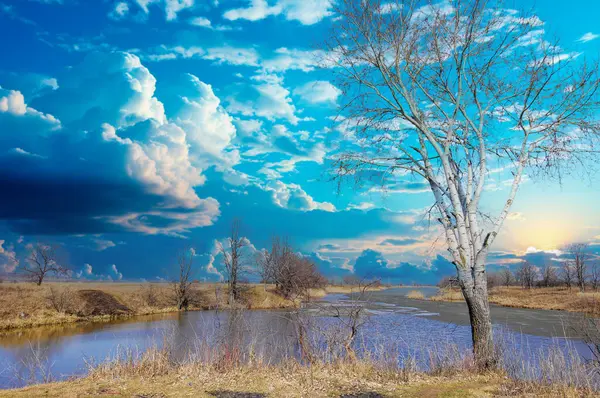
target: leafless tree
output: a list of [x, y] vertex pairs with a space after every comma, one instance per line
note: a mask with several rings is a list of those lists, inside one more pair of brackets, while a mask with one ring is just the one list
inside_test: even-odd
[[575, 281], [581, 292], [585, 292], [585, 286], [587, 275], [587, 255], [586, 250], [588, 245], [584, 243], [576, 243], [568, 246], [567, 251], [572, 258], [570, 262], [574, 271]]
[[568, 289], [571, 289], [575, 279], [575, 272], [573, 267], [571, 263], [567, 261], [562, 264], [561, 270], [562, 278], [562, 279]]
[[550, 287], [554, 286], [557, 282], [558, 278], [555, 268], [551, 265], [547, 264], [542, 267], [541, 274], [541, 278], [540, 282], [541, 286], [546, 287]]
[[517, 276], [520, 282], [522, 287], [526, 289], [531, 289], [535, 284], [537, 273], [535, 268], [530, 262], [524, 261], [520, 267], [517, 272]]
[[[339, 17], [327, 42], [324, 61], [337, 76], [337, 83], [343, 92], [339, 119], [350, 133], [336, 164], [336, 178], [350, 177], [357, 181], [376, 178], [378, 183], [388, 185], [398, 176], [421, 178], [429, 187], [435, 200], [432, 210], [436, 212], [469, 309], [475, 358], [481, 366], [494, 365], [494, 352], [485, 267], [487, 256], [511, 208], [526, 170], [547, 172], [551, 175], [569, 163], [583, 161], [595, 155], [600, 126], [595, 115], [598, 108], [598, 66], [569, 55], [556, 44], [539, 37], [541, 20], [534, 15], [520, 14], [502, 6], [501, 0], [451, 0], [443, 7], [435, 3], [396, 0], [395, 7], [382, 9], [380, 0], [339, 0], [336, 11]], [[497, 214], [481, 215], [480, 204], [491, 165], [501, 168], [511, 176], [508, 191]]]
[[223, 258], [222, 260], [227, 274], [227, 278], [229, 294], [228, 303], [232, 305], [239, 300], [240, 296], [239, 280], [245, 270], [246, 264], [245, 254], [243, 250], [248, 244], [248, 240], [240, 235], [241, 221], [239, 220], [234, 220], [231, 227], [230, 235], [227, 239], [226, 246], [219, 242], [219, 250]]
[[600, 265], [597, 260], [591, 263], [589, 278], [589, 281], [591, 286], [593, 290], [597, 290], [600, 285]]
[[194, 252], [191, 248], [183, 251], [178, 255], [176, 268], [177, 270], [177, 277], [172, 282], [173, 296], [178, 309], [181, 310], [187, 310], [189, 306], [191, 297], [190, 295], [192, 284], [192, 270]]
[[326, 280], [319, 272], [315, 264], [309, 259], [299, 254], [294, 252], [287, 240], [283, 240], [274, 236], [270, 250], [263, 250], [259, 257], [259, 267], [262, 271], [263, 277], [267, 276], [270, 282], [274, 283], [278, 291], [285, 297], [291, 299], [307, 296], [311, 288], [320, 287], [326, 284]]
[[514, 277], [512, 273], [508, 267], [502, 269], [499, 273], [502, 284], [506, 287], [509, 287], [512, 283], [514, 279]]
[[354, 275], [347, 275], [349, 276], [345, 276], [342, 281], [344, 283], [343, 284], [351, 286], [356, 286], [360, 284], [361, 280], [358, 276]]
[[54, 246], [41, 243], [36, 243], [31, 249], [28, 257], [20, 270], [31, 280], [35, 282], [38, 286], [42, 284], [47, 275], [51, 275], [58, 277], [64, 277], [68, 276], [70, 271], [68, 267], [59, 263], [57, 256], [56, 249]]

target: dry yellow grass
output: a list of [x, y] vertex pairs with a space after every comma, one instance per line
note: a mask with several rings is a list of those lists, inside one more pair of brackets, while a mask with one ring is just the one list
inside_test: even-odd
[[[575, 289], [570, 289], [563, 287], [541, 288], [523, 289], [520, 287], [495, 287], [490, 290], [489, 295], [489, 299], [491, 303], [508, 307], [538, 309], [555, 310], [561, 310], [575, 312], [581, 312], [595, 314], [600, 314], [600, 292], [588, 292], [582, 293]], [[429, 298], [433, 301], [463, 301], [464, 299], [459, 289], [443, 289], [435, 296]]]
[[406, 297], [412, 299], [417, 299], [421, 300], [425, 299], [425, 297], [423, 293], [417, 290], [413, 290], [407, 293]]
[[[0, 330], [4, 330], [87, 321], [98, 321], [114, 319], [114, 316], [106, 315], [89, 316], [75, 315], [82, 304], [76, 292], [84, 290], [99, 290], [111, 295], [119, 302], [131, 310], [129, 314], [119, 316], [146, 315], [178, 311], [172, 300], [171, 288], [168, 284], [162, 283], [151, 284], [117, 283], [50, 282], [49, 282], [39, 286], [29, 283], [8, 283], [0, 284]], [[272, 286], [256, 285], [247, 285], [241, 306], [254, 309], [287, 308], [297, 306], [298, 302], [285, 299], [275, 292]], [[189, 310], [203, 310], [217, 307], [226, 308], [227, 293], [224, 284], [193, 284], [194, 300]], [[70, 291], [69, 300], [70, 311], [58, 312], [50, 303], [51, 287], [55, 292]]]
[[516, 383], [497, 373], [480, 374], [464, 371], [444, 376], [436, 376], [419, 373], [407, 373], [397, 369], [388, 369], [376, 366], [368, 362], [358, 361], [302, 366], [295, 362], [274, 366], [242, 366], [231, 369], [218, 370], [214, 366], [188, 365], [175, 369], [147, 366], [139, 370], [129, 367], [94, 371], [87, 377], [70, 381], [32, 386], [14, 390], [0, 391], [0, 397], [78, 397], [101, 396], [124, 397], [213, 397], [224, 392], [253, 393], [271, 397], [336, 397], [346, 394], [370, 393], [374, 396], [397, 397], [486, 397], [501, 396], [524, 397], [540, 396], [551, 397], [585, 397], [585, 392], [557, 386], [548, 387], [529, 383]]

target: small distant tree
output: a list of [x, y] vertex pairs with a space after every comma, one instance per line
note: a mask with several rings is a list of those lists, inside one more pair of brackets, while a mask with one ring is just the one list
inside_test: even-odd
[[69, 275], [70, 271], [68, 267], [59, 263], [57, 257], [55, 246], [40, 243], [36, 243], [31, 249], [28, 257], [21, 268], [22, 272], [26, 274], [27, 277], [38, 285], [38, 286], [42, 284], [44, 280], [48, 275], [52, 275], [56, 277], [65, 277]]
[[359, 285], [361, 281], [360, 278], [355, 275], [348, 275], [343, 278], [343, 284], [351, 286], [355, 286]]
[[552, 266], [547, 264], [542, 268], [541, 272], [541, 276], [540, 285], [544, 287], [551, 287], [556, 285], [558, 278], [555, 268]]
[[593, 290], [597, 290], [600, 285], [600, 266], [597, 260], [591, 264], [589, 277], [589, 281], [591, 286]]
[[190, 302], [190, 295], [192, 283], [192, 278], [193, 250], [185, 250], [178, 255], [177, 262], [177, 268], [178, 276], [172, 283], [173, 292], [176, 304], [179, 310], [187, 310]]
[[562, 279], [567, 288], [570, 290], [573, 284], [573, 282], [575, 278], [575, 272], [573, 267], [570, 262], [564, 262], [561, 268]]
[[262, 251], [258, 262], [262, 275], [267, 275], [270, 281], [275, 284], [276, 288], [284, 297], [292, 299], [301, 296], [306, 296], [310, 288], [320, 287], [325, 285], [327, 281], [319, 272], [314, 262], [307, 258], [294, 252], [287, 240], [283, 240], [275, 236], [272, 240], [271, 249]]
[[588, 245], [584, 243], [576, 243], [568, 246], [567, 251], [573, 259], [570, 262], [574, 271], [575, 282], [579, 288], [581, 292], [585, 292], [585, 286], [587, 274], [587, 255], [586, 250]]
[[518, 274], [518, 278], [521, 282], [521, 286], [526, 289], [531, 289], [535, 285], [536, 277], [536, 269], [530, 262], [524, 261], [521, 266], [517, 272]]
[[245, 271], [246, 262], [245, 261], [243, 248], [247, 246], [249, 242], [246, 238], [240, 236], [241, 221], [236, 219], [232, 223], [230, 235], [227, 239], [227, 244], [225, 245], [219, 242], [219, 250], [223, 257], [223, 264], [226, 269], [229, 294], [228, 303], [232, 305], [239, 300], [241, 291], [239, 285], [240, 278]]
[[508, 267], [502, 269], [499, 273], [499, 275], [502, 285], [506, 287], [509, 287], [514, 280], [514, 278], [513, 274]]

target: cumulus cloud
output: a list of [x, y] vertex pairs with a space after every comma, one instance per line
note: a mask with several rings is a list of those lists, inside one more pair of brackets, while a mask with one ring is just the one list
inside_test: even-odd
[[118, 271], [117, 266], [114, 264], [112, 264], [110, 268], [111, 274], [112, 272], [112, 277], [117, 280], [122, 280], [123, 276], [123, 274], [122, 273]]
[[0, 268], [6, 273], [10, 273], [14, 272], [19, 264], [19, 261], [16, 256], [13, 245], [6, 245], [6, 241], [0, 238]]
[[294, 125], [298, 124], [299, 119], [296, 115], [296, 109], [290, 97], [290, 91], [283, 86], [283, 80], [277, 76], [271, 75], [264, 75], [253, 78], [258, 83], [247, 86], [240, 86], [241, 89], [227, 97], [228, 106], [227, 111], [233, 114], [262, 117], [270, 121], [281, 120], [285, 120]]
[[299, 96], [306, 102], [313, 104], [331, 103], [335, 105], [337, 102], [337, 98], [342, 94], [341, 90], [336, 87], [327, 81], [310, 81], [293, 90], [293, 94]]
[[274, 204], [292, 210], [304, 211], [321, 210], [329, 212], [333, 212], [336, 210], [334, 205], [328, 202], [317, 202], [309, 195], [297, 184], [286, 184], [280, 181], [272, 181], [266, 188], [266, 190], [271, 192]]
[[405, 284], [417, 283], [436, 284], [442, 277], [456, 274], [455, 266], [442, 256], [438, 255], [430, 264], [416, 265], [406, 262], [392, 263], [383, 256], [382, 253], [371, 249], [366, 249], [356, 259], [354, 263], [354, 271], [355, 275], [361, 278], [368, 279], [380, 278], [386, 281], [388, 280]]
[[[210, 87], [194, 75], [184, 75], [167, 84], [163, 94], [169, 101], [167, 108], [156, 96], [156, 79], [135, 55], [127, 53], [92, 53], [62, 77], [60, 87], [33, 99], [32, 107], [26, 104], [22, 93], [0, 89], [0, 122], [9, 132], [6, 139], [0, 142], [0, 154], [10, 152], [20, 156], [0, 157], [0, 174], [8, 187], [19, 193], [1, 199], [0, 215], [22, 231], [43, 230], [55, 232], [59, 229], [71, 233], [128, 230], [150, 233], [180, 234], [196, 227], [211, 225], [220, 213], [218, 201], [211, 198], [200, 198], [194, 189], [206, 181], [203, 171], [212, 166], [229, 167], [240, 161], [237, 151], [229, 146], [236, 132], [231, 119]], [[45, 190], [44, 207], [23, 199], [39, 189]], [[77, 214], [73, 222], [60, 225], [59, 214]], [[41, 178], [42, 174], [52, 178]]]
[[284, 15], [287, 20], [295, 20], [305, 25], [312, 25], [333, 14], [332, 10], [333, 4], [333, 0], [278, 0], [274, 5], [270, 5], [266, 0], [249, 0], [248, 7], [231, 9], [222, 14], [224, 18], [234, 21], [240, 19], [252, 21], [256, 21], [264, 19], [270, 16]]

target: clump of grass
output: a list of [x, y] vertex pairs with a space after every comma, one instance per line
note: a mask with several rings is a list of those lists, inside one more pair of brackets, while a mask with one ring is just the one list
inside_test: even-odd
[[450, 302], [459, 301], [464, 301], [464, 298], [460, 289], [452, 288], [445, 288], [439, 290], [438, 294], [433, 296], [429, 297], [429, 300], [434, 301], [452, 301]]
[[425, 298], [424, 294], [420, 291], [416, 290], [412, 290], [405, 296], [408, 298], [413, 299], [424, 300]]

